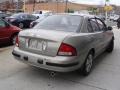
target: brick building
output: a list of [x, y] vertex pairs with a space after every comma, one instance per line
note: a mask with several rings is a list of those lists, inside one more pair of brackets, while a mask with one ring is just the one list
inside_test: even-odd
[[[67, 7], [66, 6], [65, 0], [35, 0], [36, 1], [34, 6], [34, 0], [30, 0], [26, 0], [26, 6], [25, 4], [26, 8], [26, 12], [33, 12], [33, 10], [49, 10], [55, 12], [61, 13], [65, 12], [66, 8], [72, 10], [76, 11], [83, 10], [90, 10], [90, 8], [97, 8], [99, 12], [104, 13], [104, 11], [103, 7], [95, 6], [96, 5], [91, 5], [79, 4], [68, 2]], [[4, 10], [17, 9], [23, 9], [23, 0], [19, 0], [19, 3], [18, 3], [13, 0], [8, 0], [10, 1], [5, 1], [1, 3], [0, 4], [0, 10]], [[113, 6], [114, 8], [115, 13], [120, 14], [120, 6], [115, 6], [115, 5]], [[19, 5], [17, 8], [17, 4]], [[59, 2], [56, 2], [57, 1]]]
[[0, 9], [1, 11], [5, 11], [13, 9], [22, 9], [23, 7], [23, 0], [18, 0], [20, 1], [16, 2], [13, 0], [10, 0], [2, 2], [0, 4]]
[[[46, 3], [37, 3], [36, 2], [35, 7], [34, 6], [33, 4], [26, 4], [26, 12], [33, 12], [33, 6], [35, 11], [36, 10], [49, 10], [55, 12], [61, 13], [65, 12], [66, 7], [66, 3], [62, 2], [56, 3], [58, 2], [50, 2]], [[74, 10], [75, 11], [84, 10], [88, 10], [90, 6], [91, 7], [97, 7], [93, 5], [88, 5], [82, 4], [70, 3], [70, 1], [67, 5], [67, 9]]]

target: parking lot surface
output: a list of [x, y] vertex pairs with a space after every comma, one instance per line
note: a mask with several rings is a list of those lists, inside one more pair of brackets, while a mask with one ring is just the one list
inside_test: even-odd
[[49, 71], [44, 70], [33, 67], [31, 67], [18, 61], [14, 59], [11, 53], [14, 46], [0, 48], [0, 90], [120, 90], [120, 44], [120, 30], [114, 28], [115, 40], [115, 47], [113, 52], [109, 54], [110, 53], [105, 53], [96, 58], [94, 68], [90, 75], [86, 77], [84, 77], [79, 74], [75, 72], [69, 73], [57, 73], [55, 77], [51, 77]]

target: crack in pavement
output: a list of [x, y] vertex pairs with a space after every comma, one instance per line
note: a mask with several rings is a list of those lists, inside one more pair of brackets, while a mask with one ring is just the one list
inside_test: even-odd
[[61, 77], [63, 78], [59, 77], [60, 78], [64, 80], [70, 81], [74, 83], [77, 83], [82, 85], [91, 87], [96, 88], [102, 90], [108, 90], [106, 89], [92, 85], [80, 82], [68, 79]]
[[[12, 77], [24, 71], [26, 71], [28, 70], [24, 68], [22, 69], [17, 71], [8, 75], [1, 77], [0, 76], [0, 80], [4, 80], [8, 78]], [[27, 67], [26, 66], [26, 68], [27, 68]]]

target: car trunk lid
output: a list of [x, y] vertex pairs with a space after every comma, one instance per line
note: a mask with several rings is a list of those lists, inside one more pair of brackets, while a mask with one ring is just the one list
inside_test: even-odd
[[56, 56], [56, 55], [61, 44], [64, 39], [68, 36], [74, 33], [70, 32], [64, 32], [60, 31], [48, 30], [43, 30], [33, 29], [35, 30], [29, 29], [31, 30], [25, 30], [27, 31], [20, 32], [19, 37], [20, 35], [20, 43], [19, 48], [23, 50], [38, 54], [50, 56]]

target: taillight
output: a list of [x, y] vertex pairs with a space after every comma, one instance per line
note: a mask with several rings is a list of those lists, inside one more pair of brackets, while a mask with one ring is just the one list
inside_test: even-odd
[[37, 22], [31, 22], [30, 24], [30, 28], [32, 28], [39, 23]]
[[57, 55], [62, 56], [76, 56], [77, 54], [76, 48], [73, 47], [73, 46], [63, 43], [62, 43], [58, 51]]
[[30, 23], [30, 28], [34, 27], [33, 26], [33, 22]]
[[17, 35], [16, 40], [16, 46], [19, 47], [19, 37]]

